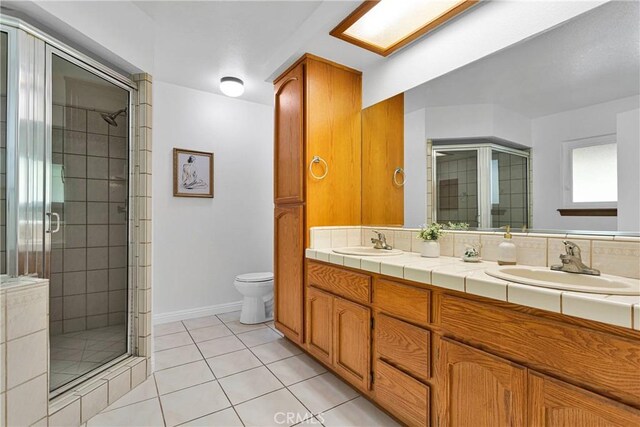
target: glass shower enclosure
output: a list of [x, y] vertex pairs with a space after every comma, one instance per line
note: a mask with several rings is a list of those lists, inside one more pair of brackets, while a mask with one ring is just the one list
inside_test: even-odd
[[497, 228], [509, 225], [515, 228], [529, 227], [530, 222], [529, 207], [529, 151], [516, 149], [495, 144], [458, 144], [438, 145], [434, 143], [432, 156], [433, 162], [432, 192], [435, 196], [433, 203], [433, 217], [438, 222], [468, 223], [470, 227], [485, 228]]
[[130, 149], [133, 82], [93, 60], [31, 29], [27, 31], [3, 22], [0, 31], [2, 50], [1, 109], [2, 198], [2, 273], [12, 277], [28, 275], [49, 278], [50, 391], [53, 398], [131, 354], [132, 342], [130, 259]]

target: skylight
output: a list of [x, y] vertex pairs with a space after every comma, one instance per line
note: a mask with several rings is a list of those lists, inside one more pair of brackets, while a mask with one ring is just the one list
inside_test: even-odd
[[385, 56], [402, 47], [449, 20], [476, 3], [478, 0], [381, 0], [377, 1], [365, 1], [332, 31], [332, 35], [364, 48]]

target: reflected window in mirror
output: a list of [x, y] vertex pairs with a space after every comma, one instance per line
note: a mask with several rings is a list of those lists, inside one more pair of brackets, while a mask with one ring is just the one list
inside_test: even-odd
[[563, 147], [564, 169], [564, 204], [566, 208], [587, 208], [616, 207], [618, 198], [618, 183], [617, 146], [614, 135], [604, 136], [605, 137], [589, 138], [576, 141], [565, 142]]

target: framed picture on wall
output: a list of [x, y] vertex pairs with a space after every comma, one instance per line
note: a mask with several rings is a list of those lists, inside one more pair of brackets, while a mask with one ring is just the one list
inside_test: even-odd
[[190, 197], [213, 198], [214, 174], [213, 176], [214, 160], [214, 153], [174, 148], [173, 153], [173, 195], [176, 197]]

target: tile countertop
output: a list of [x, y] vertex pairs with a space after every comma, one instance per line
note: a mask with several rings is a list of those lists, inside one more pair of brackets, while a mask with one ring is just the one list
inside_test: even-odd
[[477, 263], [468, 263], [454, 257], [424, 258], [417, 253], [406, 252], [401, 255], [385, 257], [366, 257], [342, 255], [335, 253], [330, 249], [306, 249], [306, 258], [403, 279], [522, 305], [633, 329], [640, 330], [640, 296], [628, 296], [593, 294], [564, 291], [508, 282], [485, 274], [486, 268], [498, 266], [496, 262], [484, 261]]

